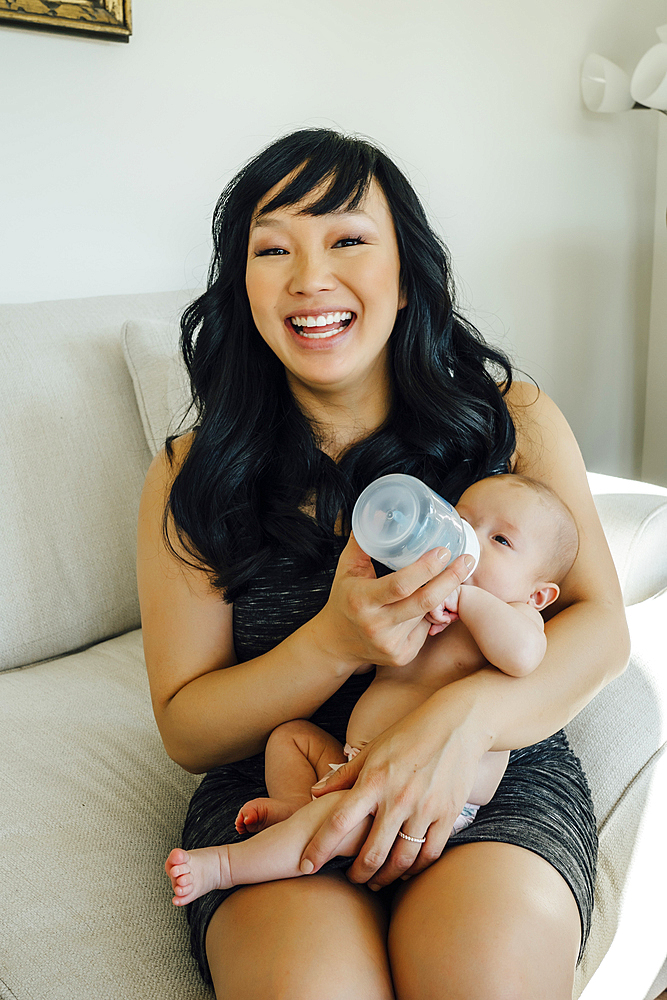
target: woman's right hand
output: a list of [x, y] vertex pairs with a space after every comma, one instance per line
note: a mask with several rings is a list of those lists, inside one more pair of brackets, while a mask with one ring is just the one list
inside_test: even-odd
[[365, 663], [399, 667], [413, 661], [429, 634], [430, 624], [424, 616], [443, 602], [463, 581], [469, 573], [465, 560], [471, 557], [461, 556], [449, 565], [450, 551], [442, 548], [429, 551], [411, 565], [378, 579], [370, 559], [352, 536], [340, 556], [329, 599], [323, 610], [312, 620], [317, 630], [318, 641], [328, 652], [354, 668]]

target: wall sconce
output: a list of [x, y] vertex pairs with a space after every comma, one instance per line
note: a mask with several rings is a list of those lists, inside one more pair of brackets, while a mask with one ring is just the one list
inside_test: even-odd
[[606, 58], [596, 54], [589, 54], [583, 65], [581, 79], [582, 96], [585, 105], [591, 111], [603, 113], [652, 108], [667, 114], [667, 24], [656, 30], [661, 42], [654, 46], [642, 57], [631, 78], [624, 70]]

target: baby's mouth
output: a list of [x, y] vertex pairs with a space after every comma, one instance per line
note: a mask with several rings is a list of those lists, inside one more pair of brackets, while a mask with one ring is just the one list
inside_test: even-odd
[[336, 311], [331, 313], [323, 313], [316, 316], [291, 316], [288, 321], [294, 332], [300, 336], [310, 339], [323, 339], [334, 336], [347, 328], [355, 317], [354, 313], [348, 311], [342, 312]]

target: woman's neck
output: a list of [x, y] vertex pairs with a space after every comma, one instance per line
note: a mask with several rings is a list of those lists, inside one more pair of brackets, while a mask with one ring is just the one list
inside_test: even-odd
[[373, 433], [386, 421], [390, 410], [391, 392], [388, 373], [382, 377], [374, 379], [372, 383], [345, 388], [325, 389], [306, 386], [291, 378], [288, 372], [288, 382], [298, 404], [313, 425], [320, 437], [322, 450], [334, 460], [338, 460], [346, 450]]

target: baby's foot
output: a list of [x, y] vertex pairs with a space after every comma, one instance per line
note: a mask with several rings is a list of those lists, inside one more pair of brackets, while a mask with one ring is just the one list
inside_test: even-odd
[[165, 864], [165, 869], [171, 880], [175, 895], [172, 901], [174, 905], [181, 906], [191, 902], [202, 895], [214, 889], [225, 889], [233, 886], [227, 846], [218, 847], [206, 848], [187, 852], [181, 849], [172, 849]]
[[256, 798], [243, 805], [235, 821], [235, 828], [239, 834], [250, 833], [255, 833], [286, 819], [293, 814], [302, 802], [294, 803], [274, 798]]

